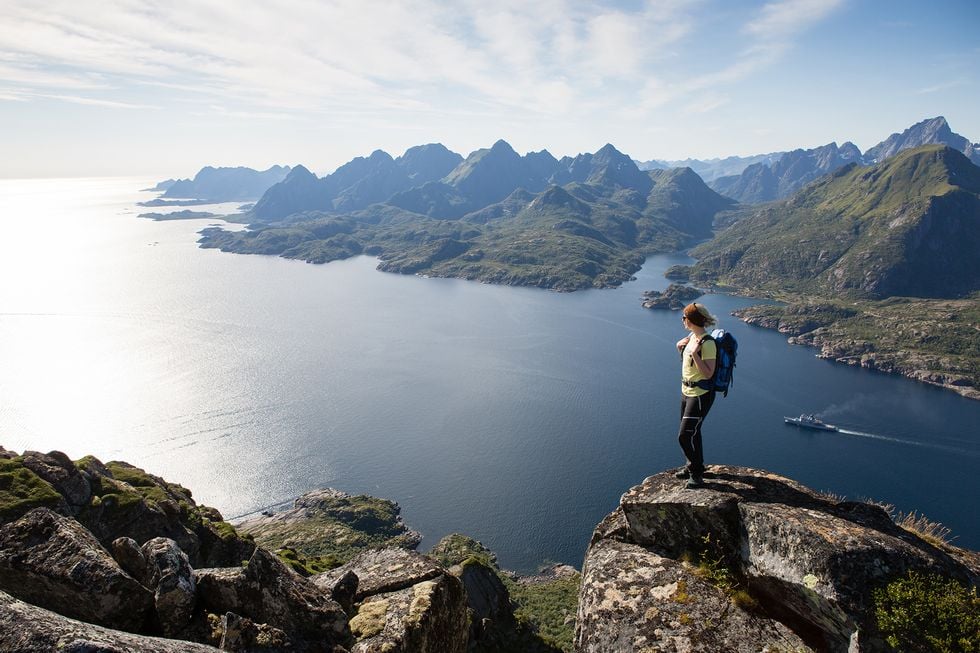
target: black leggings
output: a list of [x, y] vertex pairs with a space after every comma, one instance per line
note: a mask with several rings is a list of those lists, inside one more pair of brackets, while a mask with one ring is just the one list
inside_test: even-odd
[[688, 462], [687, 468], [693, 476], [701, 476], [704, 470], [701, 426], [714, 401], [715, 392], [708, 392], [696, 397], [682, 395], [681, 406], [681, 419], [678, 440]]

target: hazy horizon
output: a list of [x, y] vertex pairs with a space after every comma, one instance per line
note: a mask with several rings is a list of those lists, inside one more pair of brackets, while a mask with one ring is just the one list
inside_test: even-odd
[[658, 0], [590, 3], [550, 0], [530, 6], [519, 2], [447, 4], [429, 0], [396, 3], [332, 1], [309, 6], [299, 2], [237, 6], [213, 0], [178, 0], [164, 9], [144, 0], [87, 5], [59, 0], [30, 4], [0, 1], [0, 118], [5, 126], [0, 178], [115, 176], [190, 177], [204, 165], [255, 167], [302, 164], [320, 175], [378, 148], [397, 156], [413, 145], [439, 141], [462, 156], [503, 138], [521, 153], [546, 149], [556, 156], [593, 152], [608, 142], [637, 160], [705, 159], [744, 156], [853, 141], [862, 151], [923, 119], [945, 115], [953, 130], [973, 141], [980, 140], [980, 48], [976, 41], [980, 4], [963, 0], [945, 0], [928, 6], [906, 0], [885, 5], [847, 0], [781, 0], [745, 3]]

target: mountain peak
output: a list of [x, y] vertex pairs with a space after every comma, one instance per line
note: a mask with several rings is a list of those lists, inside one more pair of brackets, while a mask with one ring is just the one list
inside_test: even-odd
[[611, 143], [607, 143], [597, 151], [594, 156], [600, 158], [629, 158], [617, 149]]
[[499, 138], [493, 145], [490, 149], [491, 152], [498, 153], [516, 153], [513, 149], [511, 145], [504, 140]]
[[296, 164], [285, 177], [284, 182], [289, 182], [301, 178], [316, 177], [311, 171], [301, 164]]

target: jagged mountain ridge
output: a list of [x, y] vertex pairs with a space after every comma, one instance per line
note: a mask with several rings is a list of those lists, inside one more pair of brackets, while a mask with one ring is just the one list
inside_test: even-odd
[[[387, 201], [341, 215], [334, 211], [294, 212], [271, 221], [256, 221], [248, 232], [231, 233], [216, 228], [204, 231], [201, 245], [234, 252], [270, 254], [320, 263], [365, 253], [381, 257], [380, 270], [480, 280], [492, 283], [535, 286], [562, 290], [614, 286], [630, 278], [649, 253], [675, 250], [709, 235], [716, 214], [732, 207], [734, 202], [713, 192], [689, 169], [641, 172], [630, 158], [608, 144], [595, 153], [557, 160], [545, 151], [522, 156], [500, 140], [491, 148], [476, 151], [442, 179], [395, 195]], [[257, 211], [278, 197], [287, 197], [294, 186], [311, 193], [325, 188], [323, 182], [299, 167], [291, 177], [270, 191], [256, 207]]]
[[438, 143], [412, 147], [396, 159], [379, 149], [367, 157], [357, 157], [323, 178], [318, 178], [302, 166], [297, 166], [301, 171], [270, 187], [251, 211], [252, 216], [260, 220], [276, 220], [292, 214], [313, 211], [347, 212], [362, 209], [374, 203], [380, 202], [400, 192], [440, 178], [455, 168], [463, 158]]
[[980, 169], [959, 152], [944, 145], [929, 145], [903, 152], [871, 168], [851, 163], [796, 193], [791, 199], [750, 211], [727, 230], [693, 252], [699, 260], [694, 269], [695, 277], [758, 291], [803, 293], [879, 298], [894, 296], [954, 297], [975, 291], [980, 284], [980, 261], [975, 254], [980, 248]]
[[[637, 191], [639, 206], [654, 185], [648, 173], [641, 171], [629, 157], [608, 143], [597, 151], [557, 160], [546, 150], [520, 155], [505, 141], [499, 139], [492, 147], [476, 150], [464, 159], [438, 144], [420, 147], [437, 148], [443, 154], [441, 167], [430, 167], [427, 174], [411, 174], [402, 162], [408, 155], [395, 160], [380, 150], [367, 157], [356, 158], [325, 177], [317, 179], [303, 167], [290, 178], [271, 188], [252, 210], [252, 215], [261, 221], [279, 220], [291, 214], [312, 211], [335, 212], [352, 212], [380, 202], [422, 215], [442, 219], [456, 219], [504, 200], [518, 189], [538, 194], [551, 185], [564, 185], [577, 182], [608, 188], [620, 187]], [[454, 160], [457, 164], [446, 170]]]
[[807, 150], [800, 149], [781, 154], [776, 161], [755, 163], [747, 166], [738, 174], [718, 177], [707, 181], [713, 190], [744, 203], [760, 203], [786, 198], [807, 184], [850, 163], [869, 165], [880, 162], [905, 150], [928, 144], [943, 144], [964, 154], [976, 165], [980, 165], [980, 146], [953, 132], [943, 116], [917, 122], [900, 134], [894, 134], [863, 153], [852, 143], [848, 142], [839, 147], [834, 143]]
[[785, 153], [779, 160], [770, 165], [759, 163], [748, 166], [740, 175], [718, 178], [709, 184], [715, 191], [745, 203], [762, 203], [785, 197], [818, 178], [852, 162], [858, 163], [862, 162], [861, 152], [853, 143], [847, 142], [840, 147], [835, 143], [808, 150], [800, 149]]

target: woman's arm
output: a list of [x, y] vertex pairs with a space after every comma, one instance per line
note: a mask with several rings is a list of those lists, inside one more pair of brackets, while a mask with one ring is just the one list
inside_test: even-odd
[[700, 345], [692, 354], [692, 361], [702, 376], [709, 379], [713, 374], [716, 365], [716, 361], [714, 358], [706, 360], [702, 359], [700, 355], [701, 349]]

